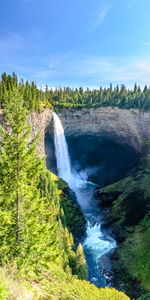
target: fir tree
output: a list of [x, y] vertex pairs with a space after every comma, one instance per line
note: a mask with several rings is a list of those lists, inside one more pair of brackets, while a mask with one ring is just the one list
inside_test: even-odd
[[83, 249], [81, 244], [79, 244], [76, 252], [76, 270], [77, 270], [76, 272], [78, 275], [80, 279], [87, 279], [87, 265], [84, 254]]
[[22, 209], [31, 192], [31, 179], [38, 169], [39, 165], [39, 161], [35, 155], [35, 149], [37, 145], [37, 141], [35, 140], [29, 143], [29, 137], [30, 129], [26, 122], [27, 116], [27, 112], [24, 106], [22, 97], [19, 94], [18, 90], [15, 89], [5, 103], [4, 110], [4, 121], [5, 127], [1, 127], [1, 138], [0, 149], [1, 153], [0, 160], [0, 203], [1, 207], [0, 216], [1, 221], [0, 228], [0, 245], [1, 261], [9, 259], [10, 256], [17, 255], [19, 243], [22, 238], [21, 236], [23, 231], [22, 224]]
[[0, 226], [0, 255], [1, 263], [5, 262], [17, 257], [18, 266], [24, 266], [24, 272], [34, 271], [42, 266], [48, 266], [51, 261], [59, 261], [59, 264], [63, 264], [64, 257], [62, 253], [64, 250], [61, 244], [62, 234], [61, 230], [62, 226], [59, 220], [59, 200], [56, 187], [50, 183], [50, 178], [45, 169], [44, 161], [39, 160], [36, 151], [38, 138], [36, 138], [29, 143], [30, 128], [27, 124], [27, 110], [25, 109], [23, 100], [16, 88], [6, 102], [4, 109], [4, 122], [5, 126], [1, 128], [2, 142], [1, 140], [0, 175], [0, 207], [1, 205], [0, 217], [1, 221]]

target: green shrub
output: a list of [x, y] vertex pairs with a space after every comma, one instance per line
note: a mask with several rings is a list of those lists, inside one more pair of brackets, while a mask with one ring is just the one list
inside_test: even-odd
[[2, 278], [0, 276], [0, 300], [6, 300], [8, 295], [9, 295], [9, 293], [4, 282]]

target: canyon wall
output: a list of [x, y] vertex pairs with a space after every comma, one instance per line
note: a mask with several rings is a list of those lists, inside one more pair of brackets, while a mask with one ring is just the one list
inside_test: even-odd
[[[49, 128], [50, 128], [52, 123], [52, 110], [50, 109], [46, 109], [46, 110], [40, 113], [32, 112], [28, 117], [28, 123], [31, 127], [30, 141], [35, 137], [38, 135], [39, 135], [39, 139], [38, 150], [37, 148], [40, 157], [42, 157], [45, 153], [45, 133], [48, 127]], [[3, 112], [4, 111], [0, 110], [0, 124], [3, 124]]]
[[[129, 109], [131, 110], [115, 108], [111, 108], [92, 108], [88, 109], [84, 108], [80, 109], [73, 108], [65, 109], [61, 109], [58, 113], [63, 125], [65, 132], [66, 136], [92, 135], [96, 136], [103, 137], [110, 139], [119, 143], [129, 145], [134, 148], [137, 152], [141, 152], [144, 144], [147, 139], [150, 139], [150, 112], [142, 112], [138, 110]], [[38, 149], [41, 156], [45, 153], [44, 140], [45, 132], [47, 131], [52, 132], [53, 128], [52, 119], [52, 110], [48, 109], [43, 112], [39, 114], [35, 113], [32, 113], [29, 118], [29, 122], [32, 126], [33, 130], [32, 131], [31, 138], [38, 133], [40, 134], [40, 140]]]
[[49, 128], [52, 120], [52, 110], [48, 109], [47, 108], [44, 112], [37, 114], [39, 113], [34, 112], [30, 115], [28, 119], [28, 123], [30, 124], [32, 128], [30, 140], [32, 140], [38, 134], [39, 134], [39, 138], [38, 151], [40, 157], [42, 157], [45, 153], [45, 133], [47, 129], [48, 126]]
[[71, 135], [75, 136], [92, 134], [100, 137], [104, 137], [120, 143], [129, 145], [133, 147], [136, 151], [141, 152], [142, 148], [144, 144], [145, 140], [150, 139], [150, 112], [143, 112], [136, 110], [130, 109], [130, 110], [115, 108], [111, 108], [103, 108], [77, 109], [62, 109], [59, 115], [63, 124], [66, 136], [70, 136]]

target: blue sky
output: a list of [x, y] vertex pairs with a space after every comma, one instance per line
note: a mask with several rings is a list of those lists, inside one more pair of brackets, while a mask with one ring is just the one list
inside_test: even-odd
[[146, 84], [150, 85], [150, 0], [77, 0], [11, 0], [3, 1], [0, 1], [0, 72], [5, 71], [11, 73], [15, 71], [19, 76], [29, 80], [35, 80], [39, 86], [46, 84], [52, 87], [59, 86], [65, 86], [76, 87], [80, 86], [93, 88], [101, 86], [108, 86], [111, 81], [114, 85], [123, 83], [130, 87], [136, 82], [142, 86]]

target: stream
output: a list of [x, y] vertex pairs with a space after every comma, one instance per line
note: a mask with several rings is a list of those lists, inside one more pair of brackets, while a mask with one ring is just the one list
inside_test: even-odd
[[94, 191], [97, 185], [87, 180], [86, 181], [86, 176], [81, 172], [75, 172], [71, 167], [71, 163], [69, 155], [68, 147], [65, 136], [63, 127], [59, 118], [57, 114], [53, 112], [54, 132], [55, 153], [56, 157], [57, 167], [58, 176], [67, 182], [69, 186], [75, 193], [79, 204], [83, 212], [87, 222], [86, 237], [82, 240], [82, 244], [86, 258], [88, 267], [88, 280], [96, 285], [100, 287], [108, 286], [112, 286], [111, 277], [111, 263], [109, 257], [109, 255], [113, 250], [116, 246], [116, 241], [112, 238], [107, 230], [102, 229], [103, 220], [101, 211], [96, 202], [94, 198]]

